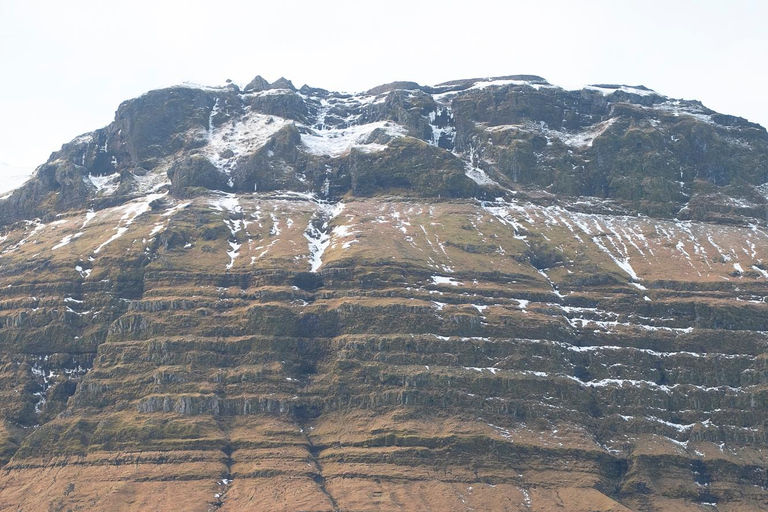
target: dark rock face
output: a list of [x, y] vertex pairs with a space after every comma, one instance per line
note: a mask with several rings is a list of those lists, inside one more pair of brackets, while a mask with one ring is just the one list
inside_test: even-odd
[[229, 188], [227, 184], [226, 177], [219, 171], [217, 167], [206, 158], [200, 155], [194, 155], [187, 158], [175, 162], [168, 170], [168, 176], [171, 182], [170, 190], [175, 196], [184, 197], [194, 191], [189, 188], [200, 188], [204, 190], [226, 190]]
[[[119, 192], [111, 194], [112, 202], [129, 199], [142, 190], [139, 183], [150, 181], [155, 187], [163, 181], [142, 178], [157, 171], [172, 174], [173, 194], [188, 186], [237, 191], [289, 188], [319, 193], [326, 189], [342, 195], [353, 187], [346, 170], [357, 167], [354, 147], [374, 142], [375, 123], [389, 121], [404, 129], [402, 135], [419, 139], [482, 171], [506, 187], [539, 190], [571, 197], [586, 195], [616, 201], [629, 211], [673, 217], [733, 221], [743, 215], [763, 218], [766, 214], [765, 195], [754, 189], [768, 180], [768, 136], [763, 128], [736, 117], [714, 113], [696, 102], [672, 100], [641, 86], [598, 85], [578, 91], [561, 90], [537, 76], [520, 75], [493, 79], [460, 80], [429, 88], [412, 82], [396, 82], [375, 88], [362, 95], [342, 95], [304, 86], [300, 92], [284, 77], [271, 84], [258, 76], [240, 92], [237, 87], [207, 88], [179, 87], [151, 92], [120, 105], [113, 124], [66, 144], [47, 162], [35, 180], [0, 205], [0, 217], [6, 222], [40, 215], [50, 207], [59, 212], [105, 194], [86, 178], [116, 175]], [[182, 178], [189, 155], [205, 155], [222, 174], [218, 179], [210, 166], [197, 178]], [[434, 195], [429, 177], [408, 180], [411, 195]], [[422, 160], [441, 165], [425, 145]], [[729, 206], [720, 197], [740, 197], [740, 207]], [[712, 202], [717, 204], [710, 213], [698, 206], [701, 201]], [[444, 169], [420, 167], [412, 173], [434, 173]], [[247, 142], [247, 150], [236, 153], [229, 147]], [[355, 194], [368, 188], [353, 186]], [[307, 144], [321, 144], [314, 152]]]
[[303, 98], [296, 94], [294, 89], [280, 88], [274, 94], [270, 94], [258, 96], [246, 100], [248, 105], [254, 110], [264, 114], [272, 115], [295, 121], [301, 123], [307, 123], [308, 108]]
[[[127, 155], [129, 163], [139, 167], [152, 168], [154, 161], [183, 149], [189, 149], [189, 141], [182, 135], [189, 130], [207, 128], [209, 116], [213, 103], [209, 95], [199, 90], [188, 88], [175, 88], [159, 91], [153, 91], [131, 101], [123, 103], [117, 110], [115, 124], [109, 132], [117, 138], [114, 151], [116, 156]], [[119, 164], [121, 159], [117, 158]]]
[[423, 195], [430, 197], [471, 197], [476, 195], [478, 186], [465, 176], [463, 163], [452, 155], [419, 141], [409, 141], [398, 139], [390, 144], [387, 150], [375, 153], [363, 153], [355, 150], [348, 160], [351, 190], [355, 196], [371, 196], [378, 192], [401, 191], [406, 194], [412, 190], [421, 190]]

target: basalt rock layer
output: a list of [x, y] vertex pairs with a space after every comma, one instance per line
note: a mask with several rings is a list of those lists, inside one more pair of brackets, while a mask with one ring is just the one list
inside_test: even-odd
[[0, 200], [0, 461], [0, 510], [371, 511], [550, 511], [768, 510], [766, 407], [768, 399], [768, 233], [767, 216], [768, 136], [760, 126], [640, 87], [599, 85], [568, 92], [531, 75], [424, 85], [398, 81], [354, 96], [256, 78], [244, 88], [184, 86], [153, 92], [120, 105], [113, 124], [67, 143], [21, 188]]

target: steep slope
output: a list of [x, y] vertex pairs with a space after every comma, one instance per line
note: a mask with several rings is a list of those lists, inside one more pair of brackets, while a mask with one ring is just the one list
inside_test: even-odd
[[433, 88], [398, 82], [352, 96], [257, 78], [245, 88], [179, 87], [151, 93], [120, 105], [114, 124], [68, 143], [22, 188], [0, 202], [0, 339], [3, 473], [0, 477], [0, 510], [377, 510], [767, 510], [766, 421], [768, 255], [765, 190], [768, 135], [761, 127], [641, 88], [602, 86], [567, 92], [535, 76], [450, 82]]

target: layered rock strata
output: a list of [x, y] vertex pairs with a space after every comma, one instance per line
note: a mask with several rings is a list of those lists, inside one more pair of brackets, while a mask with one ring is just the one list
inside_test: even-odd
[[354, 96], [256, 79], [244, 89], [183, 87], [153, 92], [120, 105], [114, 124], [65, 145], [25, 186], [1, 201], [0, 276], [0, 398], [2, 402], [0, 510], [265, 510], [274, 511], [499, 510], [767, 510], [766, 401], [768, 326], [768, 232], [765, 193], [768, 135], [759, 126], [640, 88], [601, 86], [566, 92], [534, 76], [452, 82], [431, 88], [400, 82]]

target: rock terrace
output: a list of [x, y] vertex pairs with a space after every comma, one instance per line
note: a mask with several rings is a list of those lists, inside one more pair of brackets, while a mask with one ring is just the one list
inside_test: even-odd
[[451, 82], [433, 87], [398, 81], [360, 94], [344, 94], [257, 77], [244, 88], [183, 86], [148, 93], [119, 106], [114, 123], [65, 144], [24, 186], [0, 200], [0, 397], [2, 401], [0, 510], [537, 511], [767, 510], [766, 435], [768, 296], [768, 133], [758, 125], [640, 87], [597, 85], [569, 92], [530, 75]]

